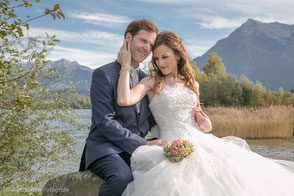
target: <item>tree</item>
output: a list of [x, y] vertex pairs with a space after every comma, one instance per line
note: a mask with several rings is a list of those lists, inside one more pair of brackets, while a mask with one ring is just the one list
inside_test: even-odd
[[294, 94], [290, 92], [285, 92], [283, 96], [282, 105], [293, 105], [294, 107]]
[[254, 85], [246, 76], [242, 75], [241, 78], [241, 82], [242, 94], [243, 100], [242, 104], [245, 106], [257, 106], [256, 101], [258, 96], [255, 90], [254, 91], [255, 87]]
[[285, 93], [282, 88], [277, 92], [271, 92], [270, 90], [266, 90], [258, 80], [255, 85], [247, 78], [245, 76], [241, 76], [241, 82], [238, 81], [235, 76], [226, 73], [226, 71], [221, 59], [217, 54], [213, 53], [209, 55], [208, 63], [203, 67], [204, 73], [201, 73], [197, 67], [193, 65], [193, 68], [197, 74], [194, 76], [200, 85], [200, 96], [201, 102], [205, 104], [205, 106], [245, 106], [254, 107], [276, 105], [293, 105], [294, 101], [294, 96], [292, 93], [288, 92]]
[[222, 59], [215, 53], [213, 53], [209, 55], [208, 63], [203, 67], [204, 72], [208, 75], [209, 74], [224, 75], [226, 74], [226, 70], [222, 62]]
[[205, 106], [215, 106], [213, 107], [219, 106], [221, 105], [220, 101], [218, 97], [218, 93], [219, 81], [217, 78], [218, 77], [214, 74], [210, 74], [208, 77], [206, 74], [201, 79], [199, 82], [200, 97], [200, 101], [202, 104], [203, 102]]
[[208, 106], [235, 106], [240, 105], [240, 100], [242, 99], [241, 94], [242, 96], [242, 90], [240, 85], [234, 76], [226, 74], [226, 70], [222, 62], [221, 58], [216, 55], [218, 54], [213, 53], [209, 55], [208, 63], [203, 67], [205, 77], [200, 78], [200, 94], [202, 101]]
[[200, 81], [201, 79], [202, 76], [203, 78], [203, 73], [201, 73], [198, 67], [194, 61], [193, 62], [191, 58], [189, 58], [189, 62], [192, 67], [192, 68], [194, 72], [196, 81]]
[[242, 89], [240, 84], [237, 80], [233, 75], [220, 75], [217, 77], [220, 82], [220, 86], [218, 88], [218, 98], [220, 101], [221, 105], [226, 106], [237, 106], [241, 105], [242, 99]]
[[[73, 92], [69, 89], [49, 89], [41, 83], [45, 80], [48, 81], [59, 76], [56, 71], [47, 67], [48, 62], [45, 57], [49, 50], [59, 41], [54, 36], [50, 36], [46, 33], [46, 37], [35, 37], [25, 36], [25, 31], [30, 32], [30, 27], [28, 22], [45, 16], [49, 16], [60, 19], [65, 18], [58, 4], [51, 9], [46, 9], [42, 15], [24, 21], [16, 13], [15, 9], [29, 9], [33, 4], [26, 0], [1, 0], [0, 7], [0, 24], [1, 28], [0, 35], [1, 44], [0, 51], [0, 138], [0, 188], [3, 189], [10, 187], [16, 188], [41, 187], [47, 178], [56, 174], [49, 169], [56, 168], [65, 160], [76, 160], [77, 158], [73, 148], [75, 143], [73, 139], [70, 135], [73, 130], [81, 128], [82, 124], [78, 121], [74, 112], [69, 106], [71, 102]], [[45, 174], [40, 174], [41, 170]], [[36, 5], [39, 1], [40, 0], [36, 0]]]

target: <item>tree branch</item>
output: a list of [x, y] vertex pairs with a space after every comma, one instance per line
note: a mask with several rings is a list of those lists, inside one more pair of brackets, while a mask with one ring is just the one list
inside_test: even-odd
[[8, 7], [6, 8], [8, 9], [12, 9], [24, 6], [26, 4], [22, 3], [24, 4], [20, 4], [16, 6]]
[[16, 27], [16, 28], [29, 22], [36, 19], [46, 16], [46, 14], [44, 14], [39, 16], [38, 16], [30, 19], [21, 23], [17, 26]]

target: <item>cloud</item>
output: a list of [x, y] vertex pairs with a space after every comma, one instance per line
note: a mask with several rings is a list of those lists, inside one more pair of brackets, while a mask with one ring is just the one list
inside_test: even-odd
[[43, 35], [46, 33], [44, 32], [49, 32], [49, 35], [56, 35], [57, 38], [61, 40], [69, 41], [82, 42], [88, 42], [92, 43], [93, 41], [98, 40], [112, 41], [114, 42], [123, 40], [123, 36], [121, 35], [116, 34], [107, 32], [97, 31], [89, 31], [77, 32], [61, 30], [45, 28], [31, 27], [30, 30], [31, 35], [36, 36]]
[[189, 39], [191, 40], [186, 40], [185, 39], [184, 44], [187, 50], [189, 57], [193, 59], [197, 57], [201, 56], [210, 48], [215, 44], [216, 40], [214, 41], [207, 41], [201, 40]]
[[202, 26], [201, 27], [209, 29], [219, 29], [230, 28], [234, 28], [238, 27], [243, 23], [245, 22], [244, 19], [227, 19], [221, 16], [217, 16], [219, 17], [208, 17], [202, 18], [201, 22], [198, 23]]
[[136, 0], [139, 2], [153, 3], [164, 4], [181, 4], [179, 5], [184, 4], [191, 3], [195, 3], [195, 0], [180, 0], [182, 1], [176, 0]]
[[[32, 27], [30, 30], [30, 36], [44, 36], [46, 32], [50, 32], [49, 35], [56, 35], [56, 37], [62, 41], [62, 42], [54, 47], [47, 57], [47, 59], [54, 60], [58, 60], [62, 58], [68, 59], [72, 61], [76, 61], [83, 65], [84, 65], [93, 69], [97, 68], [116, 59], [117, 52], [121, 46], [123, 40], [123, 36], [111, 33], [96, 31], [74, 32], [54, 29], [44, 28], [40, 28]], [[94, 44], [98, 46], [95, 48], [101, 48], [101, 50], [91, 50], [83, 49], [78, 46], [68, 47], [60, 46], [64, 41], [68, 41], [73, 45], [72, 43], [85, 43]], [[143, 63], [142, 68], [148, 67], [147, 65], [150, 60], [150, 56], [147, 61], [147, 58]]]
[[88, 13], [84, 12], [69, 12], [68, 16], [74, 18], [80, 19], [90, 24], [104, 26], [115, 27], [127, 24], [131, 21], [128, 17], [122, 16], [113, 15], [97, 13], [97, 14]]
[[107, 63], [114, 61], [116, 58], [116, 54], [109, 53], [98, 51], [91, 51], [74, 48], [70, 48], [58, 46], [55, 46], [53, 50], [51, 51], [47, 57], [47, 59], [52, 60], [58, 60], [62, 58], [68, 59], [72, 61], [76, 61], [82, 65], [84, 65], [93, 69], [97, 68]]
[[117, 34], [99, 31], [89, 31], [77, 32], [61, 30], [45, 28], [41, 28], [33, 27], [30, 30], [30, 35], [33, 36], [44, 36], [46, 31], [50, 35], [56, 35], [56, 38], [60, 40], [62, 44], [65, 40], [66, 41], [73, 43], [91, 44], [101, 48], [104, 48], [104, 50], [114, 51], [118, 51], [120, 47], [123, 42], [123, 36]]
[[279, 22], [289, 24], [294, 24], [294, 11], [293, 13], [294, 1], [292, 0], [258, 0], [260, 1], [252, 0], [224, 0], [220, 1], [216, 0], [212, 0], [208, 2], [205, 0], [182, 0], [184, 1], [168, 0], [164, 1], [160, 0], [136, 0], [139, 1], [149, 3], [157, 3], [159, 7], [161, 5], [159, 4], [170, 5], [177, 8], [173, 10], [175, 16], [183, 18], [185, 20], [195, 19], [196, 23], [201, 25], [202, 28], [215, 29], [222, 29], [235, 28], [239, 26], [249, 18], [253, 18], [262, 22]]

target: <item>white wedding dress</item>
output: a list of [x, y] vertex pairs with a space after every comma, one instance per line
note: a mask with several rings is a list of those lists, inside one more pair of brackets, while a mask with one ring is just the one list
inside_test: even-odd
[[142, 146], [136, 149], [131, 158], [131, 168], [133, 173], [134, 181], [130, 183], [124, 192], [123, 196], [224, 196], [294, 196], [294, 162], [269, 159], [252, 152], [246, 142], [239, 138], [231, 136], [222, 138], [215, 137], [211, 134], [206, 134], [199, 130], [194, 121], [193, 116], [193, 109], [196, 104], [196, 97], [193, 91], [182, 85], [172, 85], [164, 88], [160, 94], [155, 96], [149, 106], [156, 121], [159, 128], [157, 137], [165, 140], [172, 141], [176, 139], [185, 139], [190, 141], [194, 146], [194, 152], [182, 161], [177, 163], [171, 163], [164, 157], [162, 147], [156, 146]]

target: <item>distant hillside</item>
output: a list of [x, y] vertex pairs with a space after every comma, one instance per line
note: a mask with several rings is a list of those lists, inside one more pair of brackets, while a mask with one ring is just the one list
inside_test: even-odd
[[[57, 69], [59, 73], [63, 73], [61, 75], [61, 82], [57, 84], [59, 85], [54, 84], [54, 88], [63, 88], [69, 86], [71, 82], [72, 83], [74, 84], [75, 88], [79, 89], [78, 92], [83, 95], [89, 96], [90, 94], [90, 87], [92, 78], [92, 74], [94, 70], [88, 67], [79, 64], [78, 62], [65, 59], [59, 59], [61, 60], [53, 61], [47, 65], [49, 66], [47, 67], [52, 67]], [[146, 73], [148, 73], [148, 69], [149, 69], [147, 64], [143, 64], [139, 67]], [[53, 87], [51, 84], [51, 88]]]
[[61, 72], [61, 82], [59, 85], [54, 87], [66, 87], [70, 85], [71, 82], [77, 90], [78, 88], [78, 92], [81, 94], [88, 96], [90, 95], [90, 89], [92, 74], [94, 70], [93, 70], [88, 67], [81, 65], [77, 62], [75, 61], [71, 61], [64, 59], [59, 59], [61, 60], [53, 61], [49, 63], [48, 67], [53, 67], [57, 69], [60, 74]]
[[268, 89], [277, 90], [281, 87], [283, 87], [285, 91], [294, 88], [294, 25], [281, 24], [277, 22], [271, 23], [263, 23], [249, 18], [245, 23], [230, 34], [227, 38], [220, 40], [202, 56], [194, 59], [198, 66], [202, 68], [203, 65], [207, 63], [209, 54], [213, 52], [217, 53], [221, 57], [226, 68], [227, 72], [237, 76], [244, 75], [254, 82], [259, 81]]

